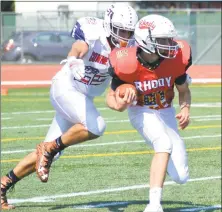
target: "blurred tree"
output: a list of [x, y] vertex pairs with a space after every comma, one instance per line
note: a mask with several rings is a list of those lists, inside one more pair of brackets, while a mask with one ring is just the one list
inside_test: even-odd
[[1, 1], [1, 12], [14, 12], [15, 10], [15, 2], [13, 1]]
[[165, 9], [170, 8], [173, 6], [175, 8], [191, 8], [195, 9], [204, 8], [221, 8], [221, 1], [183, 1], [145, 1], [135, 1], [133, 5], [141, 9], [152, 9], [150, 8], [157, 9]]
[[2, 28], [1, 33], [1, 41], [3, 41], [7, 39], [12, 33], [12, 32], [16, 31], [16, 19], [15, 6], [15, 2], [13, 1], [1, 1], [1, 24]]

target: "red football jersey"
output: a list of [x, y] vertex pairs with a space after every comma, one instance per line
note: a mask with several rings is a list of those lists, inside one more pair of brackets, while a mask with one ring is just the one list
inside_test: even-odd
[[115, 75], [117, 75], [119, 79], [127, 83], [130, 83], [135, 85], [139, 93], [139, 98], [138, 105], [147, 105], [151, 108], [156, 109], [165, 108], [170, 106], [174, 95], [173, 87], [175, 82], [176, 78], [182, 75], [186, 72], [186, 68], [189, 62], [191, 55], [191, 51], [190, 47], [188, 43], [184, 41], [177, 41], [180, 46], [178, 53], [174, 59], [164, 59], [160, 64], [155, 70], [150, 70], [142, 65], [138, 60], [136, 55], [137, 47], [115, 49], [111, 52], [110, 59], [111, 64], [114, 69]]

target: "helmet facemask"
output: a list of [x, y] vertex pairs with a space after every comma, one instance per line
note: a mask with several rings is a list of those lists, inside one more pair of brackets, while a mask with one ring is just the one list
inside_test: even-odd
[[134, 40], [133, 36], [134, 34], [134, 29], [127, 29], [123, 27], [118, 26], [114, 24], [110, 24], [111, 31], [110, 29], [110, 31], [111, 41], [114, 46], [119, 48], [122, 47], [126, 47], [131, 45]]
[[162, 57], [166, 58], [171, 59], [175, 58], [178, 52], [179, 46], [173, 39], [174, 38], [169, 38], [165, 37], [167, 38], [155, 38], [155, 47], [158, 54]]
[[168, 37], [154, 38], [148, 37], [145, 42], [142, 39], [142, 41], [144, 45], [139, 45], [141, 49], [145, 52], [150, 54], [153, 53], [157, 54], [162, 57], [165, 58], [171, 59], [175, 58], [178, 52], [179, 46], [173, 39]]
[[126, 4], [117, 3], [115, 4], [110, 6], [105, 13], [104, 22], [104, 27], [106, 34], [106, 36], [110, 38], [111, 41], [114, 46], [119, 48], [120, 47], [132, 46], [133, 45], [135, 40], [133, 36], [134, 36], [134, 34], [135, 26], [138, 20], [138, 17], [135, 10], [130, 6]]

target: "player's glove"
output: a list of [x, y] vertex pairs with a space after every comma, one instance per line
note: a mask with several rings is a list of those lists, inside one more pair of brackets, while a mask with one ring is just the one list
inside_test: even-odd
[[84, 77], [85, 73], [85, 67], [84, 63], [82, 59], [77, 59], [76, 57], [72, 56], [71, 56], [67, 58], [67, 60], [61, 62], [60, 65], [62, 62], [66, 62], [66, 67], [67, 65], [69, 69], [75, 78], [75, 79], [80, 80]]

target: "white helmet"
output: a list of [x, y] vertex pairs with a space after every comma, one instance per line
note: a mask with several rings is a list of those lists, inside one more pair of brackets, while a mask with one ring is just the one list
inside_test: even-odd
[[160, 15], [156, 15], [152, 14], [153, 15], [148, 15], [139, 20], [139, 21], [136, 26], [135, 31], [135, 39], [141, 49], [147, 53], [155, 53], [165, 58], [175, 58], [178, 52], [179, 46], [173, 39], [177, 36], [177, 33], [175, 28], [173, 24], [169, 19], [165, 17]]
[[[104, 26], [106, 34], [107, 37], [111, 36], [111, 40], [112, 42], [116, 47], [125, 46], [132, 40], [134, 40], [133, 36], [136, 24], [138, 20], [138, 17], [136, 12], [130, 5], [121, 3], [116, 3], [111, 5], [110, 5], [105, 12], [104, 19]], [[119, 35], [119, 30], [125, 30], [131, 32], [132, 35], [128, 38], [124, 38]]]

